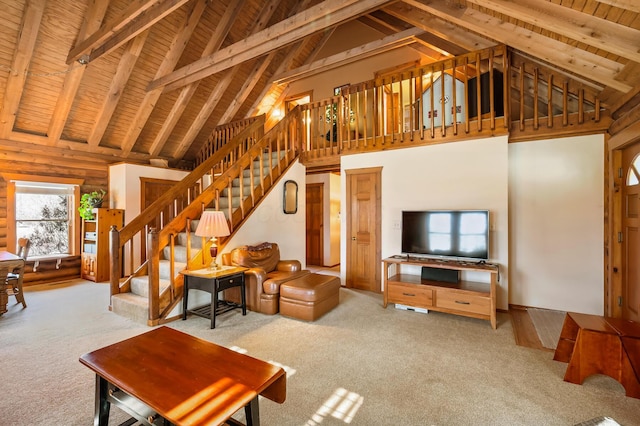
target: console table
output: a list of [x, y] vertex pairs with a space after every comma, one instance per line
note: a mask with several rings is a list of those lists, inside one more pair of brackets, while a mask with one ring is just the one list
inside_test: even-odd
[[[386, 309], [388, 303], [396, 303], [448, 313], [487, 320], [489, 320], [493, 329], [497, 329], [496, 314], [496, 289], [499, 271], [498, 266], [493, 264], [418, 258], [413, 258], [405, 256], [395, 256], [383, 260], [384, 286], [383, 305]], [[483, 283], [463, 280], [455, 283], [422, 279], [421, 275], [403, 273], [402, 268], [407, 266], [414, 266], [456, 270], [461, 271], [476, 271], [490, 274], [490, 283]], [[393, 267], [393, 275], [390, 276], [390, 271]]]
[[618, 381], [625, 389], [626, 395], [635, 398], [640, 398], [640, 324], [623, 319], [576, 313], [567, 313], [565, 318], [556, 350], [554, 354], [554, 360], [568, 363], [567, 369], [565, 373], [564, 380], [571, 383], [582, 384], [585, 378], [594, 374], [601, 374], [606, 375]]
[[94, 426], [108, 425], [110, 405], [115, 405], [134, 418], [122, 424], [165, 425], [216, 425], [225, 423], [238, 424], [229, 418], [244, 407], [248, 425], [259, 426], [259, 395], [281, 404], [286, 400], [286, 373], [282, 368], [164, 326], [83, 355], [78, 360], [96, 374]]
[[[184, 277], [183, 320], [186, 320], [188, 312], [199, 316], [207, 318], [211, 320], [211, 329], [215, 328], [215, 316], [236, 308], [242, 308], [242, 315], [246, 315], [246, 305], [245, 282], [244, 272], [249, 268], [230, 266], [222, 266], [218, 269], [184, 270], [180, 272]], [[188, 309], [188, 297], [190, 289], [196, 289], [211, 293], [211, 303], [192, 309]], [[240, 287], [241, 297], [241, 304], [236, 303], [224, 300], [219, 300], [218, 293], [234, 287]]]

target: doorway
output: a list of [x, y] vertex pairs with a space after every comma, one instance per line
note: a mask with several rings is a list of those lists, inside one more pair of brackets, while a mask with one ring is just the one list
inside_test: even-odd
[[312, 183], [306, 185], [306, 265], [324, 266], [323, 254], [324, 252], [324, 212], [323, 214], [324, 199], [323, 195], [324, 191], [324, 183]]
[[347, 229], [345, 234], [347, 239], [346, 244], [346, 287], [371, 291], [379, 293], [381, 292], [381, 197], [381, 167], [345, 171], [347, 181], [346, 186]]
[[622, 317], [627, 320], [640, 321], [640, 205], [640, 143], [625, 148], [622, 152], [622, 166], [625, 178], [623, 185], [622, 198], [622, 260], [622, 289], [621, 293]]

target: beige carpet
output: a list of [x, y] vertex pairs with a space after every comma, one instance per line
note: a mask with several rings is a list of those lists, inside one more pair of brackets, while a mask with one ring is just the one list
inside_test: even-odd
[[[338, 307], [314, 323], [249, 312], [244, 318], [238, 310], [219, 316], [217, 329], [210, 330], [208, 320], [197, 317], [173, 322], [169, 326], [196, 336], [283, 366], [288, 373], [286, 402], [280, 405], [264, 399], [260, 402], [262, 426], [433, 425], [572, 425], [606, 415], [627, 426], [640, 425], [640, 400], [626, 397], [621, 386], [611, 379], [600, 376], [591, 377], [581, 386], [562, 381], [567, 364], [553, 361], [551, 352], [515, 346], [509, 314], [498, 314], [498, 330], [492, 330], [488, 322], [433, 312], [423, 314], [382, 307], [382, 295], [342, 289]], [[82, 354], [149, 330], [145, 327], [108, 312], [108, 285], [75, 280], [68, 284], [28, 290], [26, 294], [28, 306], [24, 311], [11, 299], [8, 312], [0, 318], [0, 425], [22, 426], [49, 425], [90, 425], [93, 419], [94, 375], [77, 361]], [[115, 407], [112, 411], [113, 420], [122, 421], [126, 417]]]
[[527, 308], [527, 312], [531, 318], [539, 338], [543, 347], [555, 350], [561, 333], [562, 327], [566, 312], [553, 310], [534, 308]]

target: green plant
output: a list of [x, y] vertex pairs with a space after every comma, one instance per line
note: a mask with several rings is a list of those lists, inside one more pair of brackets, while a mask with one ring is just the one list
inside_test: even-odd
[[93, 209], [101, 206], [104, 199], [106, 193], [103, 189], [99, 191], [95, 191], [88, 193], [83, 194], [80, 201], [80, 205], [78, 209], [81, 217], [86, 220], [90, 220], [94, 219]]

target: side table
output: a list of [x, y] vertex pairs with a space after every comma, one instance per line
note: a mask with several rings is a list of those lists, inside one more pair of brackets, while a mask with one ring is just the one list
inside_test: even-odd
[[627, 396], [636, 398], [640, 397], [640, 324], [622, 319], [568, 312], [566, 316], [556, 350], [554, 354], [554, 360], [568, 363], [564, 378], [565, 381], [581, 385], [587, 377], [594, 374], [601, 374], [609, 376], [617, 381], [624, 387]]
[[[242, 308], [242, 314], [246, 316], [246, 301], [244, 272], [248, 269], [243, 267], [235, 267], [223, 266], [217, 269], [184, 270], [180, 272], [184, 277], [183, 320], [186, 320], [188, 312], [199, 316], [211, 319], [211, 329], [215, 328], [215, 316], [236, 308]], [[188, 297], [190, 289], [196, 289], [211, 293], [211, 300], [210, 304], [200, 306], [192, 309], [188, 309]], [[235, 287], [240, 287], [241, 299], [240, 304], [234, 302], [223, 300], [218, 297], [219, 292], [229, 289]]]

